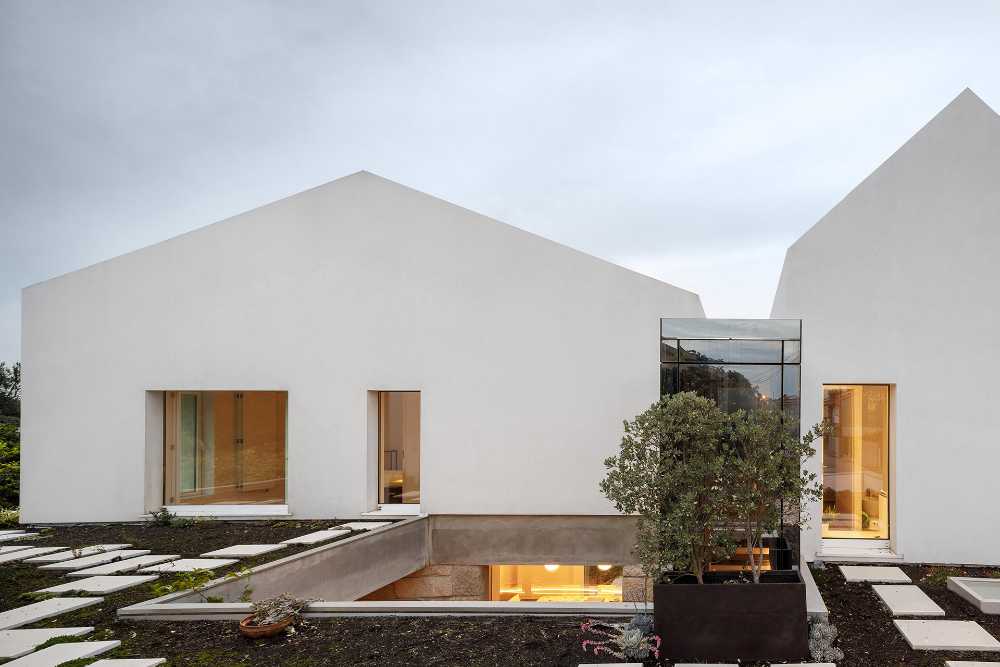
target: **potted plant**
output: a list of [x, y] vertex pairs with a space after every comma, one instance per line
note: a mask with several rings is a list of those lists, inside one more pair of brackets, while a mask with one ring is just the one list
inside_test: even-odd
[[[654, 580], [654, 612], [656, 632], [663, 638], [662, 655], [670, 659], [760, 660], [801, 659], [808, 656], [808, 633], [804, 586], [796, 570], [763, 572], [763, 547], [775, 545], [768, 536], [804, 503], [820, 495], [814, 476], [801, 473], [801, 461], [814, 453], [810, 443], [822, 432], [817, 426], [800, 441], [774, 412], [725, 414], [710, 401], [682, 393], [664, 398], [626, 426], [620, 454], [605, 461], [609, 473], [600, 487], [620, 511], [640, 514], [636, 554]], [[732, 555], [738, 542], [745, 546], [749, 572], [712, 572], [709, 565]]]
[[298, 619], [302, 609], [314, 600], [295, 598], [288, 594], [283, 594], [252, 603], [252, 613], [240, 621], [239, 627], [242, 634], [250, 638], [257, 638], [272, 637], [283, 631]]

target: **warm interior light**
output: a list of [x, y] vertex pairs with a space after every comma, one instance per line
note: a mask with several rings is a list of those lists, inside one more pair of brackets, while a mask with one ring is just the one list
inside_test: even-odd
[[557, 564], [544, 564], [544, 569], [549, 572], [555, 572], [559, 569], [559, 565]]
[[598, 564], [597, 566], [598, 570], [603, 571], [609, 571], [612, 567], [612, 565], [608, 564]]

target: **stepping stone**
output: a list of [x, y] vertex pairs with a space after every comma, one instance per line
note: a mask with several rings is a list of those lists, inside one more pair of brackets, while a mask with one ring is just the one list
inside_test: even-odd
[[106, 575], [111, 575], [133, 571], [140, 568], [162, 563], [166, 561], [179, 559], [180, 555], [144, 555], [121, 561], [114, 562], [74, 571], [68, 572], [66, 576], [73, 577], [82, 577]]
[[0, 659], [12, 659], [31, 653], [38, 646], [53, 638], [68, 636], [78, 637], [93, 632], [94, 627], [72, 627], [68, 628], [18, 629], [0, 631]]
[[142, 575], [140, 576], [96, 576], [77, 580], [42, 589], [36, 592], [43, 593], [65, 593], [80, 592], [94, 594], [109, 594], [158, 579], [158, 575]]
[[1000, 642], [974, 621], [934, 620], [894, 620], [895, 624], [911, 647], [916, 650], [977, 651], [1000, 651]]
[[309, 545], [333, 539], [348, 534], [352, 531], [348, 529], [330, 529], [328, 530], [323, 530], [311, 533], [298, 537], [282, 541], [282, 544], [297, 545]]
[[351, 522], [336, 526], [337, 529], [347, 529], [357, 531], [373, 530], [387, 526], [392, 525], [392, 522]]
[[132, 546], [129, 544], [107, 544], [105, 545], [95, 545], [76, 550], [66, 550], [31, 559], [27, 562], [34, 563], [51, 563], [75, 559], [81, 557], [123, 549]]
[[110, 641], [97, 641], [64, 643], [54, 645], [7, 663], [4, 667], [57, 667], [65, 662], [94, 657], [117, 647], [122, 643], [118, 640]]
[[241, 544], [200, 554], [202, 558], [246, 558], [253, 557], [286, 548], [286, 545], [280, 544]]
[[39, 535], [39, 533], [13, 533], [15, 534], [0, 535], [0, 542], [9, 541], [30, 537], [34, 537]]
[[0, 530], [0, 536], [4, 536], [16, 534], [23, 534], [26, 532], [23, 530]]
[[962, 577], [948, 577], [947, 588], [979, 609], [982, 613], [991, 615], [1000, 614], [1000, 579], [990, 578]]
[[22, 545], [16, 545], [4, 546], [0, 547], [0, 554], [12, 553], [12, 552], [25, 549], [31, 548], [29, 544]]
[[194, 558], [171, 561], [140, 569], [139, 573], [157, 573], [188, 572], [200, 569], [205, 569], [212, 570], [222, 568], [240, 562], [236, 559]]
[[874, 585], [873, 589], [888, 607], [894, 616], [945, 616], [944, 610], [939, 606], [916, 585]]
[[[739, 667], [739, 665], [732, 663], [675, 663], [675, 667]], [[631, 664], [640, 665], [643, 663], [632, 663]]]
[[18, 561], [41, 555], [63, 550], [66, 547], [37, 547], [18, 550], [12, 553], [8, 553], [0, 555], [0, 564]]
[[945, 663], [946, 667], [1000, 667], [1000, 662], [967, 661], [959, 660], [946, 660]]
[[148, 659], [143, 658], [139, 659], [102, 659], [93, 663], [88, 667], [155, 667], [166, 663], [166, 658], [158, 658]]
[[102, 602], [104, 598], [98, 597], [73, 597], [71, 598], [53, 598], [13, 609], [0, 613], [0, 630], [6, 630], [33, 623], [55, 616]]
[[67, 571], [80, 569], [117, 561], [123, 560], [134, 557], [149, 554], [151, 550], [116, 550], [64, 561], [43, 565], [38, 568], [42, 570]]
[[839, 567], [846, 581], [851, 582], [892, 583], [911, 583], [911, 579], [899, 568], [894, 566], [854, 566], [844, 565]]

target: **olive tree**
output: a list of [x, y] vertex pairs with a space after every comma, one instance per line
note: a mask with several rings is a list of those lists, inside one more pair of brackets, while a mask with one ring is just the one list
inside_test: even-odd
[[743, 535], [754, 583], [759, 583], [763, 558], [760, 549], [766, 534], [778, 531], [782, 523], [803, 524], [803, 506], [810, 500], [818, 500], [822, 494], [816, 475], [803, 470], [802, 463], [816, 453], [812, 443], [827, 431], [826, 425], [815, 425], [801, 439], [783, 423], [781, 413], [775, 409], [762, 409], [747, 413], [741, 410], [729, 415], [727, 433], [731, 462], [727, 465], [724, 486], [731, 498], [733, 520]]
[[599, 487], [621, 513], [638, 515], [638, 538], [635, 552], [649, 577], [658, 582], [669, 573], [693, 573], [700, 584], [710, 563], [727, 558], [732, 554], [734, 543], [726, 522], [730, 512], [729, 497], [722, 489], [728, 458], [726, 432], [727, 417], [713, 402], [689, 391], [663, 398], [631, 421], [626, 421], [619, 452], [604, 461], [608, 473]]

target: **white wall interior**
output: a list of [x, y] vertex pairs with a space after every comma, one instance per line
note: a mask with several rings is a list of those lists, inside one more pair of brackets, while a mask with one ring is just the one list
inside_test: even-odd
[[[909, 561], [996, 564], [1000, 550], [1000, 523], [995, 492], [1000, 456], [995, 427], [996, 382], [1000, 374], [1000, 316], [996, 307], [1000, 262], [1000, 117], [969, 90], [964, 92], [865, 180], [788, 250], [771, 316], [803, 319], [802, 420], [806, 427], [822, 418], [822, 385], [834, 383], [881, 383], [893, 385], [893, 462], [891, 469], [895, 508], [891, 546]], [[803, 534], [803, 552], [811, 559], [819, 546], [820, 506], [813, 507], [812, 528]], [[819, 474], [818, 456], [809, 466]]]
[[349, 514], [372, 510], [368, 412], [371, 390], [417, 389], [422, 392], [421, 509], [430, 513], [607, 514], [615, 512], [598, 490], [603, 458], [616, 450], [623, 422], [658, 399], [658, 329], [660, 316], [704, 316], [699, 297], [375, 176], [362, 172], [150, 247], [23, 290], [23, 430], [22, 519], [35, 522], [129, 520], [142, 514], [156, 484], [147, 480], [147, 393], [168, 389], [217, 390], [284, 390], [288, 392], [287, 495], [290, 512], [303, 518]]

